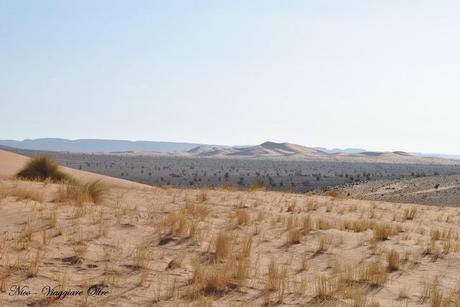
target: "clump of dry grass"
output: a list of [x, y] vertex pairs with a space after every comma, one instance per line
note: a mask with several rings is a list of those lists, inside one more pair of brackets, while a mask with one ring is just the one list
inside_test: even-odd
[[388, 261], [387, 269], [390, 273], [391, 272], [399, 270], [400, 264], [400, 256], [398, 252], [396, 250], [392, 249], [387, 254], [387, 263]]
[[35, 189], [17, 188], [12, 188], [10, 189], [4, 189], [2, 193], [3, 197], [12, 196], [17, 198], [17, 200], [30, 200], [42, 203], [45, 201], [44, 195], [41, 191], [33, 190]]
[[355, 265], [339, 265], [335, 268], [338, 274], [337, 288], [341, 295], [347, 296], [355, 290], [364, 286], [369, 289], [372, 289], [384, 286], [388, 279], [388, 273], [387, 268], [378, 261], [372, 261], [374, 262], [363, 263]]
[[[249, 252], [243, 252], [237, 253], [233, 244], [231, 236], [221, 231], [215, 241], [214, 261], [210, 263], [200, 264], [196, 265], [191, 283], [191, 291], [190, 295], [193, 297], [198, 297], [201, 295], [218, 295], [228, 290], [230, 286], [241, 286], [249, 276], [250, 264], [248, 256]], [[246, 248], [251, 245], [246, 242]]]
[[318, 275], [315, 281], [314, 296], [314, 300], [319, 303], [327, 301], [333, 301], [334, 299], [333, 295], [334, 291], [334, 288], [333, 281], [329, 279], [324, 275]]
[[300, 231], [296, 229], [292, 229], [288, 231], [287, 236], [287, 240], [286, 244], [288, 245], [299, 244], [302, 236]]
[[383, 223], [379, 223], [374, 225], [373, 230], [373, 239], [376, 241], [383, 241], [388, 240], [391, 235], [394, 235], [398, 233], [398, 229], [394, 225]]
[[37, 250], [31, 259], [28, 266], [27, 265], [26, 274], [28, 278], [37, 276], [39, 269], [43, 256], [41, 252]]
[[232, 255], [233, 250], [232, 249], [232, 239], [231, 235], [227, 232], [222, 231], [218, 233], [214, 243], [214, 255], [216, 260], [220, 261], [224, 260], [228, 258]]
[[183, 253], [180, 254], [176, 256], [169, 262], [167, 267], [168, 269], [172, 269], [181, 267], [182, 263], [185, 258], [185, 254]]
[[440, 240], [441, 236], [441, 233], [439, 229], [432, 229], [430, 233], [431, 236], [431, 240], [434, 241]]
[[74, 201], [80, 204], [88, 202], [97, 204], [102, 200], [104, 195], [107, 191], [107, 187], [103, 184], [102, 184], [100, 180], [90, 182], [86, 183], [81, 183], [74, 181], [68, 182], [60, 186], [57, 192], [56, 199], [57, 202]]
[[136, 268], [146, 268], [148, 264], [149, 258], [149, 250], [148, 245], [144, 244], [141, 244], [135, 248], [133, 254], [132, 253], [133, 261], [133, 262]]
[[249, 224], [251, 219], [249, 214], [247, 210], [245, 209], [238, 209], [235, 211], [235, 215], [237, 220], [238, 225], [247, 225]]
[[300, 271], [307, 271], [309, 268], [309, 261], [308, 257], [304, 256], [301, 258], [301, 262]]
[[324, 235], [320, 237], [314, 254], [316, 255], [319, 254], [326, 252], [331, 247], [332, 243], [332, 236], [328, 235]]
[[163, 239], [170, 236], [178, 236], [193, 237], [197, 234], [197, 230], [196, 221], [190, 218], [185, 214], [181, 211], [182, 212], [173, 212], [169, 213], [158, 221], [155, 226], [156, 232], [160, 234], [160, 245]]
[[267, 272], [266, 289], [269, 290], [279, 290], [285, 287], [286, 282], [287, 278], [287, 272], [286, 267], [281, 267], [277, 264], [273, 258], [272, 258], [269, 264], [268, 265]]
[[346, 197], [345, 195], [336, 190], [329, 190], [323, 193], [324, 196], [328, 196], [334, 199], [345, 199]]
[[417, 208], [415, 207], [405, 208], [403, 215], [403, 220], [414, 220], [417, 213]]
[[201, 220], [203, 220], [209, 215], [210, 211], [210, 209], [204, 205], [190, 203], [186, 203], [185, 208], [185, 210], [186, 214], [190, 215], [195, 218], [197, 218]]
[[302, 226], [301, 224], [302, 230], [303, 232], [307, 234], [312, 230], [315, 228], [314, 222], [310, 216], [311, 215], [306, 215], [308, 216], [303, 217], [302, 222]]
[[363, 232], [373, 228], [374, 224], [372, 221], [364, 219], [360, 220], [349, 220], [344, 222], [344, 229], [349, 231], [358, 232]]
[[70, 178], [59, 170], [59, 166], [51, 157], [44, 155], [32, 158], [26, 165], [26, 166], [17, 173], [17, 177], [22, 179], [33, 180], [41, 180], [49, 179], [53, 181], [62, 181], [67, 180]]
[[316, 224], [318, 225], [316, 225], [318, 229], [325, 230], [337, 228], [337, 225], [335, 224], [331, 221], [327, 219], [323, 218], [318, 218]]
[[249, 236], [249, 235], [245, 237], [244, 236], [240, 243], [238, 258], [246, 258], [250, 256], [253, 242], [252, 236]]
[[231, 271], [229, 265], [224, 263], [215, 263], [217, 264], [205, 265], [199, 265], [195, 268], [191, 282], [191, 297], [198, 297], [201, 295], [217, 295], [222, 293], [226, 291], [231, 280]]
[[200, 190], [196, 197], [196, 201], [202, 203], [208, 200], [209, 198], [208, 194], [206, 190]]
[[8, 189], [4, 188], [5, 187], [0, 187], [0, 200], [1, 200], [9, 196]]

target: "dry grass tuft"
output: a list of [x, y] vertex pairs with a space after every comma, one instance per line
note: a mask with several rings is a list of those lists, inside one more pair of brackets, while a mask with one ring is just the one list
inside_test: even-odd
[[173, 269], [181, 267], [182, 263], [185, 258], [185, 254], [182, 253], [173, 258], [168, 264], [167, 268], [169, 269]]
[[200, 220], [204, 220], [209, 214], [210, 213], [210, 209], [204, 205], [190, 203], [186, 203], [185, 208], [185, 213], [189, 215]]
[[155, 226], [156, 227], [156, 231], [160, 236], [160, 245], [164, 244], [163, 240], [171, 236], [176, 236], [195, 237], [198, 231], [197, 228], [196, 221], [185, 214], [181, 211], [182, 212], [173, 212], [169, 213], [158, 221]]
[[300, 231], [296, 229], [292, 229], [288, 231], [287, 236], [287, 241], [286, 243], [289, 247], [289, 245], [298, 244], [300, 243], [302, 235]]
[[214, 255], [216, 260], [220, 261], [224, 260], [228, 258], [232, 255], [232, 238], [230, 234], [222, 231], [218, 233], [214, 243]]
[[364, 219], [362, 220], [350, 220], [345, 222], [344, 225], [344, 229], [349, 231], [358, 232], [363, 232], [373, 228], [374, 227], [374, 223], [373, 222], [369, 220]]
[[329, 280], [326, 276], [322, 275], [318, 275], [315, 281], [315, 287], [314, 300], [317, 302], [333, 301], [334, 299], [333, 295], [334, 291], [334, 288], [333, 281]]
[[391, 249], [387, 254], [387, 263], [388, 261], [387, 269], [390, 273], [391, 272], [399, 270], [400, 266], [400, 257], [399, 253], [395, 250]]
[[376, 241], [383, 241], [388, 240], [391, 235], [394, 235], [398, 233], [398, 230], [394, 225], [382, 223], [375, 224], [375, 225], [373, 229], [373, 239]]
[[60, 202], [70, 201], [74, 201], [80, 204], [89, 202], [90, 203], [100, 203], [107, 191], [107, 187], [103, 184], [102, 184], [100, 180], [96, 180], [88, 183], [79, 183], [75, 181], [69, 182], [59, 187], [55, 201]]
[[245, 209], [238, 209], [235, 211], [235, 215], [237, 220], [238, 225], [246, 225], [250, 224], [250, 220], [251, 220], [250, 216], [247, 210]]
[[202, 203], [208, 200], [209, 198], [208, 194], [206, 190], [202, 190], [197, 194], [196, 199], [196, 201], [200, 203]]
[[19, 188], [13, 188], [11, 189], [4, 189], [2, 193], [4, 198], [5, 197], [10, 196], [16, 197], [18, 201], [25, 200], [30, 200], [35, 201], [40, 203], [44, 203], [45, 199], [43, 193], [40, 191], [35, 190], [31, 189]]
[[276, 263], [274, 259], [272, 259], [269, 264], [267, 270], [267, 274], [266, 289], [269, 290], [279, 290], [285, 287], [287, 276], [287, 271], [285, 267], [281, 267]]
[[327, 251], [328, 251], [332, 244], [332, 236], [328, 235], [325, 235], [321, 236], [318, 242], [318, 245], [315, 251], [315, 255], [323, 253]]
[[416, 207], [412, 207], [410, 208], [406, 208], [404, 211], [403, 216], [403, 220], [414, 220], [416, 216], [417, 212], [417, 208]]
[[231, 280], [231, 272], [229, 267], [227, 264], [217, 263], [219, 264], [203, 265], [199, 265], [195, 268], [191, 282], [191, 297], [198, 297], [201, 295], [219, 295], [227, 290]]

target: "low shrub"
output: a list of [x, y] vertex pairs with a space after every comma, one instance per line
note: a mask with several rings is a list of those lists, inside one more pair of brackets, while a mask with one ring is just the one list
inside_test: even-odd
[[44, 180], [49, 179], [53, 181], [62, 181], [71, 179], [67, 175], [60, 171], [58, 165], [51, 157], [44, 155], [38, 156], [31, 159], [22, 170], [19, 171], [16, 176], [22, 179], [43, 181]]

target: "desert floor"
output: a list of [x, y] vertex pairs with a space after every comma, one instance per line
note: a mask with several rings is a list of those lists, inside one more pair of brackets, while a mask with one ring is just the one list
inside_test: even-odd
[[[0, 306], [189, 306], [258, 306], [262, 305], [381, 306], [457, 306], [460, 298], [460, 208], [440, 207], [347, 199], [336, 195], [314, 195], [259, 191], [201, 190], [148, 187], [102, 177], [82, 176], [81, 181], [102, 178], [106, 190], [97, 203], [69, 197], [64, 184], [22, 181], [11, 178], [12, 166], [0, 180]], [[60, 290], [84, 291], [83, 295], [70, 295], [62, 299], [41, 293], [46, 286]], [[10, 295], [13, 286], [27, 287], [31, 295]], [[98, 295], [86, 295], [87, 288], [100, 289]]]

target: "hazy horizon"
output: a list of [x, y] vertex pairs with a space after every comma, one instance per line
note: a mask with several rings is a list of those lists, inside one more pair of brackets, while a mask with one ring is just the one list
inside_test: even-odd
[[0, 123], [0, 139], [32, 139], [50, 136], [69, 139], [94, 138], [239, 145], [253, 145], [267, 141], [295, 143], [311, 147], [340, 148], [363, 148], [367, 150], [459, 154], [458, 119], [460, 93], [458, 89], [460, 73], [458, 30], [460, 26], [460, 3], [453, 1], [409, 1], [405, 2], [333, 1], [317, 3], [294, 1], [234, 1], [220, 5], [209, 1], [188, 2], [182, 1], [77, 1], [73, 2], [47, 1], [34, 2], [0, 1], [0, 66], [0, 106], [4, 115]]

